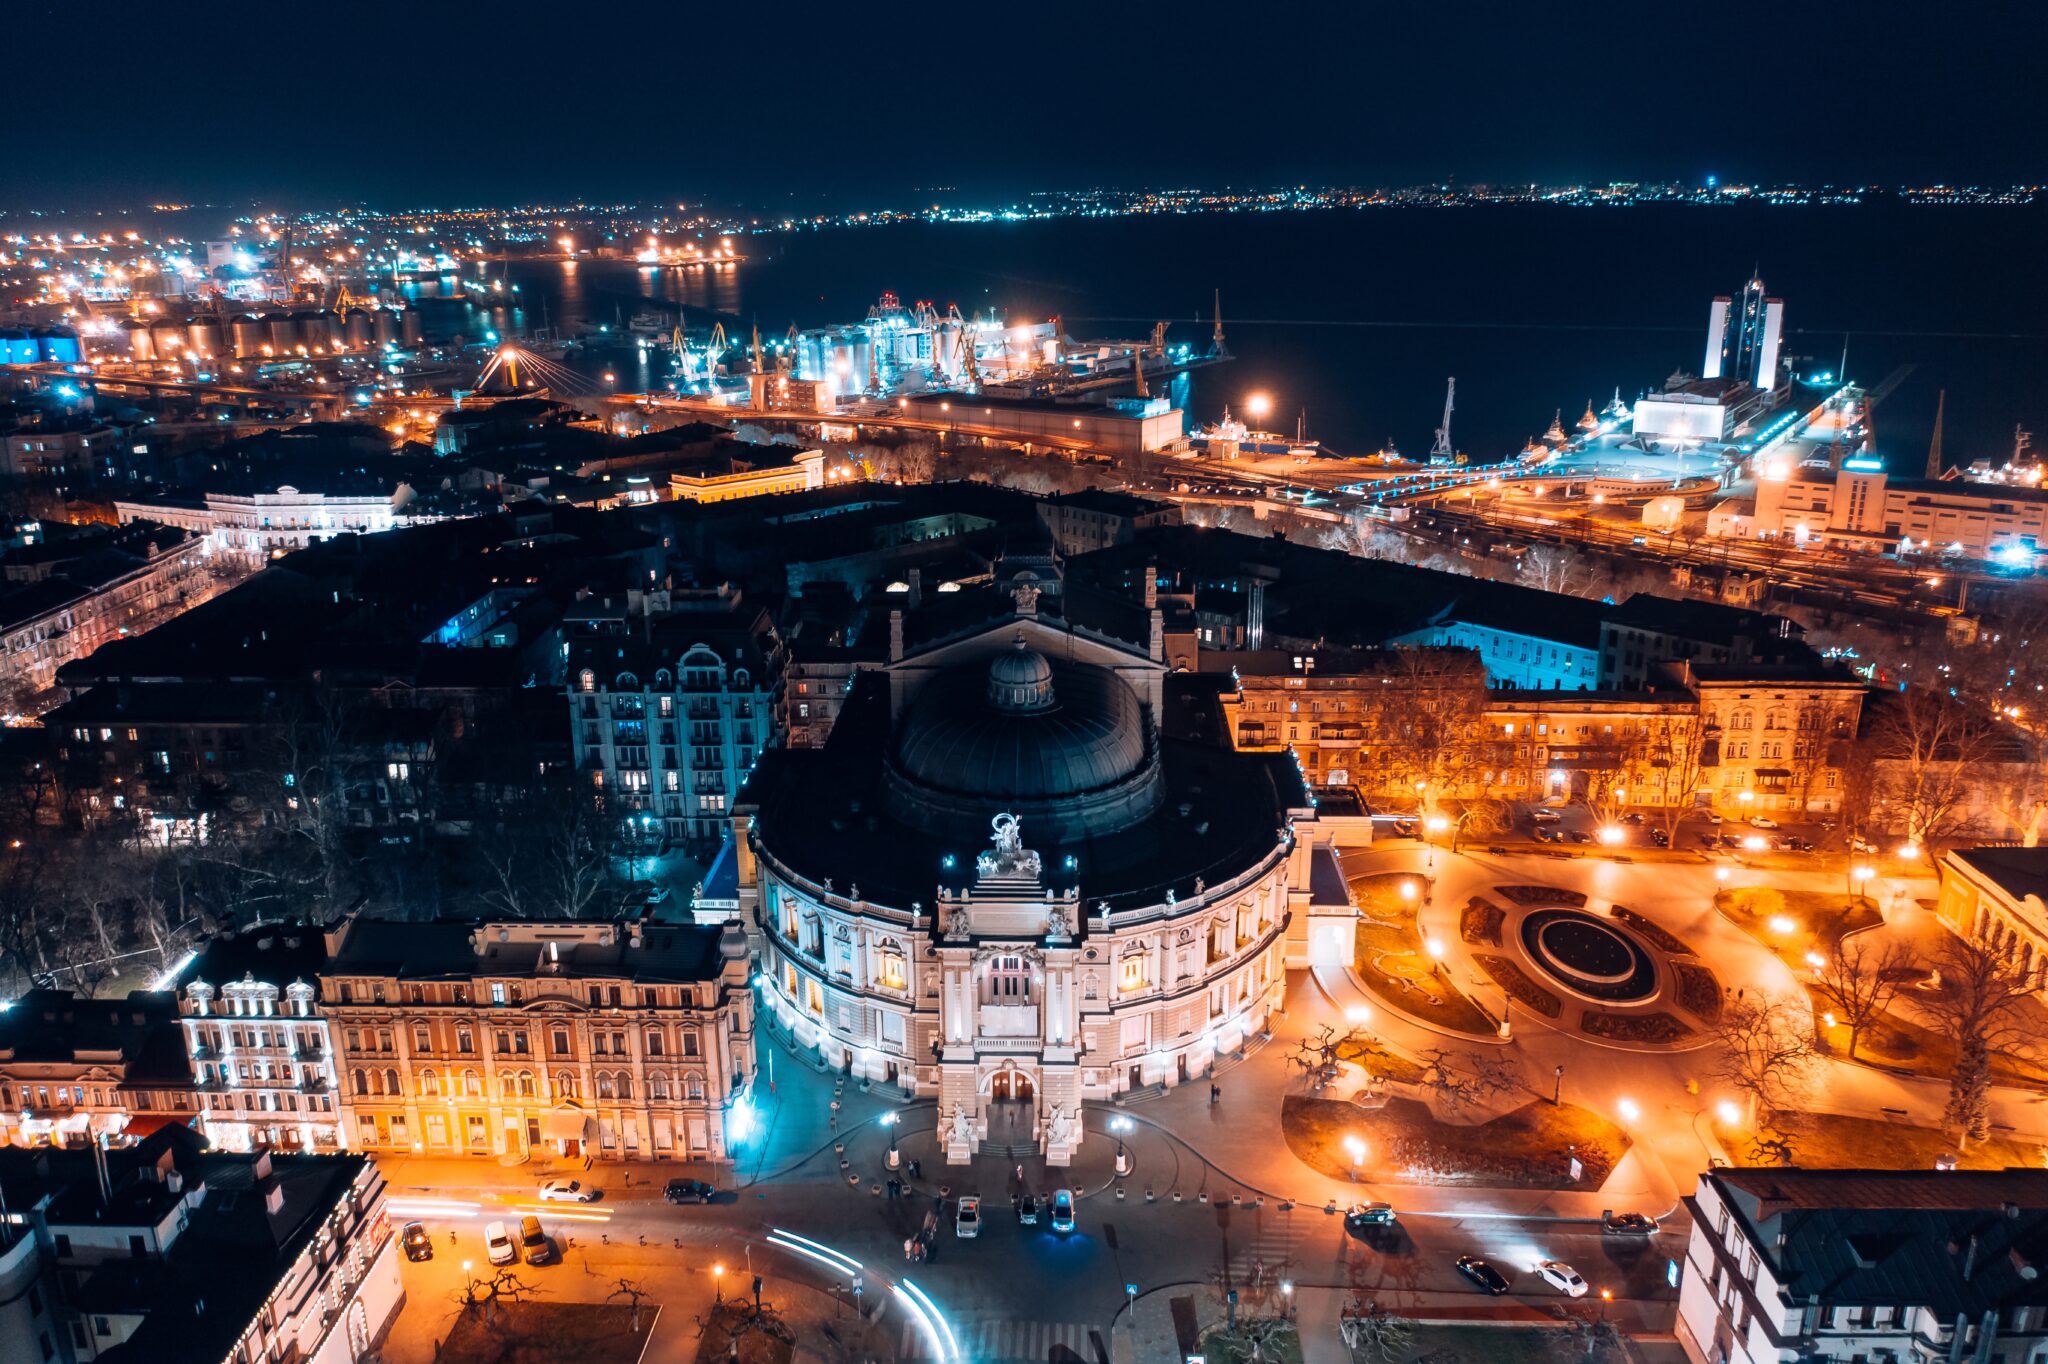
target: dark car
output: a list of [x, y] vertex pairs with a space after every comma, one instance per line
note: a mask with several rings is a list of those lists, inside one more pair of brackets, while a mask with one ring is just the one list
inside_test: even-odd
[[1640, 825], [1644, 823], [1645, 817], [1641, 811], [1631, 811], [1622, 815], [1620, 822], [1633, 825]]
[[1794, 835], [1786, 835], [1783, 840], [1783, 846], [1788, 849], [1801, 852], [1808, 852], [1813, 851], [1815, 845], [1810, 841], [1802, 837]]
[[1611, 1235], [1649, 1235], [1657, 1230], [1656, 1220], [1637, 1212], [1623, 1212], [1608, 1215], [1603, 1222], [1603, 1233]]
[[1478, 1257], [1469, 1255], [1459, 1257], [1455, 1264], [1458, 1272], [1482, 1290], [1494, 1295], [1504, 1295], [1510, 1290], [1508, 1280], [1488, 1262]]
[[1668, 835], [1661, 829], [1651, 829], [1648, 835], [1655, 846], [1668, 848], [1670, 843]]
[[716, 1191], [714, 1186], [702, 1180], [678, 1178], [667, 1182], [664, 1191], [664, 1199], [671, 1204], [684, 1204], [688, 1203], [707, 1204], [713, 1201]]
[[1397, 1220], [1396, 1209], [1387, 1202], [1374, 1201], [1352, 1205], [1345, 1214], [1344, 1223], [1347, 1232], [1355, 1236], [1365, 1237], [1373, 1228], [1392, 1226]]
[[1538, 842], [1553, 843], [1561, 841], [1561, 835], [1557, 830], [1539, 827], [1534, 830], [1533, 835]]
[[1591, 835], [1581, 830], [1573, 829], [1566, 832], [1565, 837], [1575, 844], [1589, 844], [1592, 840]]
[[1034, 1195], [1023, 1195], [1017, 1205], [1017, 1219], [1021, 1225], [1037, 1225], [1039, 1202]]
[[405, 1225], [402, 1234], [402, 1245], [408, 1260], [416, 1262], [428, 1260], [434, 1257], [431, 1236], [421, 1222], [410, 1222]]

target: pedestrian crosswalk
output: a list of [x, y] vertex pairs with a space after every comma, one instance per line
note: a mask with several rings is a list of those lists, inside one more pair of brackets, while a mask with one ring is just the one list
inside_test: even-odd
[[[1092, 1328], [1085, 1324], [1011, 1320], [952, 1322], [962, 1358], [977, 1364], [1060, 1364], [1064, 1361], [1094, 1361], [1097, 1357]], [[898, 1357], [902, 1361], [937, 1359], [931, 1343], [913, 1321], [905, 1321]]]
[[1245, 1286], [1269, 1286], [1284, 1277], [1290, 1277], [1300, 1268], [1296, 1263], [1298, 1248], [1308, 1228], [1299, 1214], [1292, 1216], [1268, 1216], [1262, 1219], [1255, 1233], [1249, 1236], [1232, 1236], [1229, 1269], [1234, 1284]]

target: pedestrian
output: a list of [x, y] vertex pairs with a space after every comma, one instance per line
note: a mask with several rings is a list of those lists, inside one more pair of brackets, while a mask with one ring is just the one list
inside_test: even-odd
[[1023, 1172], [1021, 1163], [1018, 1163], [1015, 1168], [1015, 1180], [1021, 1186], [1023, 1179]]

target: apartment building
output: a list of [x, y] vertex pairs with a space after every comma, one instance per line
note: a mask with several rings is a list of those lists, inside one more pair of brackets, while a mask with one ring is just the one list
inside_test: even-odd
[[351, 1149], [488, 1157], [546, 1154], [607, 1160], [729, 1159], [751, 1129], [755, 1044], [746, 937], [738, 925], [663, 924], [645, 919], [397, 922], [351, 917], [329, 932], [320, 994], [334, 1038]]

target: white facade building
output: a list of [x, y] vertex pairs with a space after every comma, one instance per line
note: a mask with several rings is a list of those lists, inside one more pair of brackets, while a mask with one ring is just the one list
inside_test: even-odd
[[122, 523], [140, 519], [187, 528], [204, 535], [217, 551], [257, 556], [288, 552], [343, 534], [384, 532], [397, 526], [399, 512], [415, 498], [409, 485], [401, 484], [392, 493], [336, 494], [305, 492], [286, 484], [271, 492], [243, 493], [207, 492], [199, 504], [164, 501], [115, 501], [116, 514]]
[[1308, 899], [1309, 797], [1290, 759], [1198, 744], [1157, 719], [1188, 707], [1153, 651], [1038, 616], [1032, 589], [1023, 587], [1009, 616], [897, 656], [859, 679], [824, 748], [772, 753], [735, 816], [741, 904], [759, 935], [764, 1001], [778, 1025], [841, 1072], [938, 1098], [940, 1141], [956, 1163], [984, 1146], [1031, 1146], [1062, 1166], [1082, 1141], [1081, 1103], [1201, 1076], [1256, 1037], [1283, 996], [1289, 922]]

